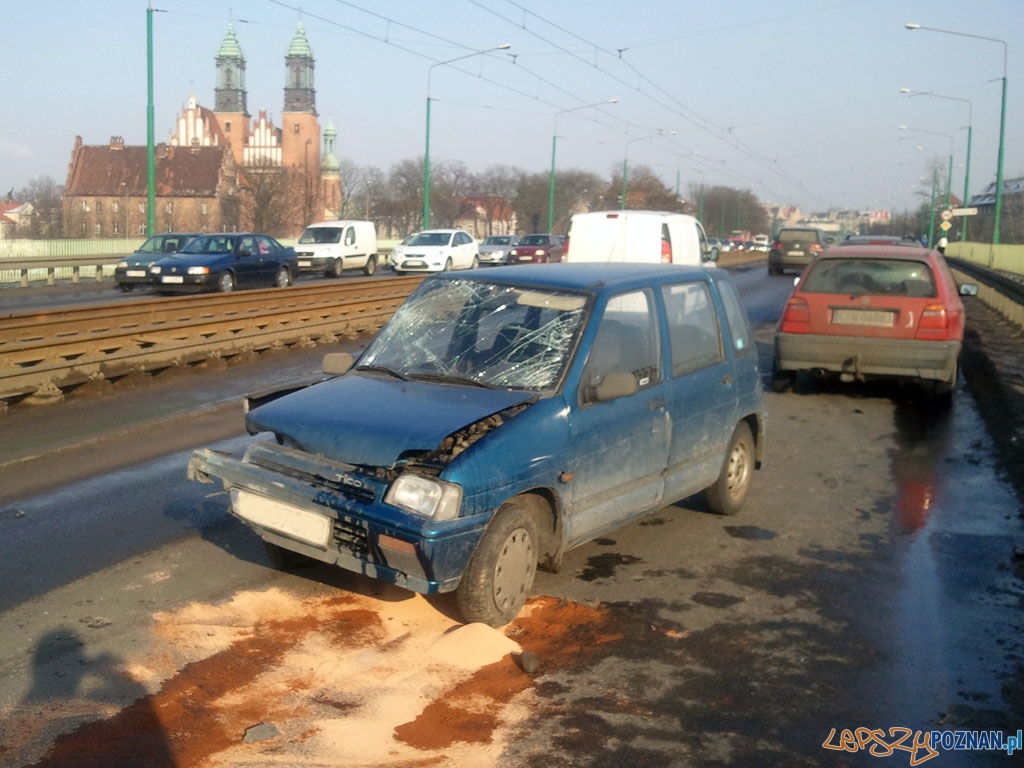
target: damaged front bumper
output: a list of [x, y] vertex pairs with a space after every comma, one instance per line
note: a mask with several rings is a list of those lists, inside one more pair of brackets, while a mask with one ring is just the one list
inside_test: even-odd
[[486, 524], [487, 514], [439, 522], [407, 512], [383, 501], [391, 480], [382, 470], [370, 471], [268, 442], [252, 444], [241, 459], [209, 449], [195, 450], [188, 465], [188, 478], [206, 483], [219, 479], [231, 495], [231, 512], [268, 542], [330, 564], [424, 594], [452, 591], [456, 587]]

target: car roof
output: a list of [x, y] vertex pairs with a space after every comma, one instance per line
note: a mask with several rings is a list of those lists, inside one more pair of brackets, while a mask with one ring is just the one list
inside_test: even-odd
[[458, 280], [465, 279], [506, 284], [529, 285], [533, 287], [561, 290], [594, 292], [605, 287], [620, 288], [641, 287], [668, 279], [721, 279], [725, 273], [720, 269], [694, 266], [650, 264], [608, 263], [563, 263], [559, 263], [495, 267], [468, 275], [464, 272], [454, 273], [440, 273], [427, 279], [439, 279]]
[[842, 259], [864, 257], [862, 258], [932, 261], [936, 252], [923, 248], [915, 248], [900, 244], [877, 244], [833, 246], [819, 256], [818, 260]]

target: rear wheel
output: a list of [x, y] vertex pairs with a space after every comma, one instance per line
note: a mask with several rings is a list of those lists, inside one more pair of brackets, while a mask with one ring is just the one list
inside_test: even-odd
[[283, 288], [291, 285], [292, 281], [290, 271], [285, 267], [281, 267], [276, 274], [274, 283], [275, 287]]
[[365, 275], [370, 276], [374, 275], [376, 271], [376, 255], [371, 255], [368, 259], [363, 271]]
[[744, 421], [737, 425], [732, 435], [720, 476], [713, 485], [706, 489], [706, 500], [711, 510], [719, 514], [728, 515], [736, 514], [742, 507], [751, 487], [755, 465], [755, 445], [749, 425]]
[[218, 288], [219, 292], [226, 293], [233, 291], [235, 287], [235, 280], [233, 274], [229, 272], [225, 272], [219, 277], [218, 284]]
[[780, 393], [788, 391], [794, 387], [796, 375], [796, 371], [787, 371], [778, 369], [778, 361], [774, 359], [771, 377], [771, 388], [773, 392]]
[[520, 500], [513, 499], [502, 505], [488, 525], [469, 562], [456, 591], [457, 603], [465, 623], [481, 622], [496, 627], [506, 624], [518, 614], [531, 590], [537, 569], [539, 541], [536, 518], [527, 505]]

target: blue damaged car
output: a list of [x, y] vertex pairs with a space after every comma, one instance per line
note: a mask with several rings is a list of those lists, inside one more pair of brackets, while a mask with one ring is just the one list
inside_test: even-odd
[[765, 430], [757, 352], [734, 285], [725, 270], [673, 265], [578, 264], [498, 267], [484, 272], [436, 275], [420, 284], [356, 361], [341, 352], [325, 356], [325, 381], [249, 400], [247, 431], [269, 438], [251, 443], [240, 458], [207, 449], [194, 452], [187, 475], [202, 482], [219, 479], [230, 493], [232, 513], [260, 534], [275, 565], [287, 565], [303, 555], [423, 593], [454, 592], [463, 619], [499, 626], [515, 618], [529, 594], [537, 567], [557, 568], [567, 550], [636, 518], [704, 490], [709, 509], [731, 515], [742, 507], [762, 458]]

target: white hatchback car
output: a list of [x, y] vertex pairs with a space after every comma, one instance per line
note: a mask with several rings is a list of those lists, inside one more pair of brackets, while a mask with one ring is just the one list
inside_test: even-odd
[[393, 270], [400, 275], [409, 272], [434, 272], [449, 271], [453, 269], [476, 269], [479, 265], [479, 248], [475, 239], [467, 231], [456, 229], [424, 230], [416, 235], [401, 250], [397, 255], [393, 253]]

